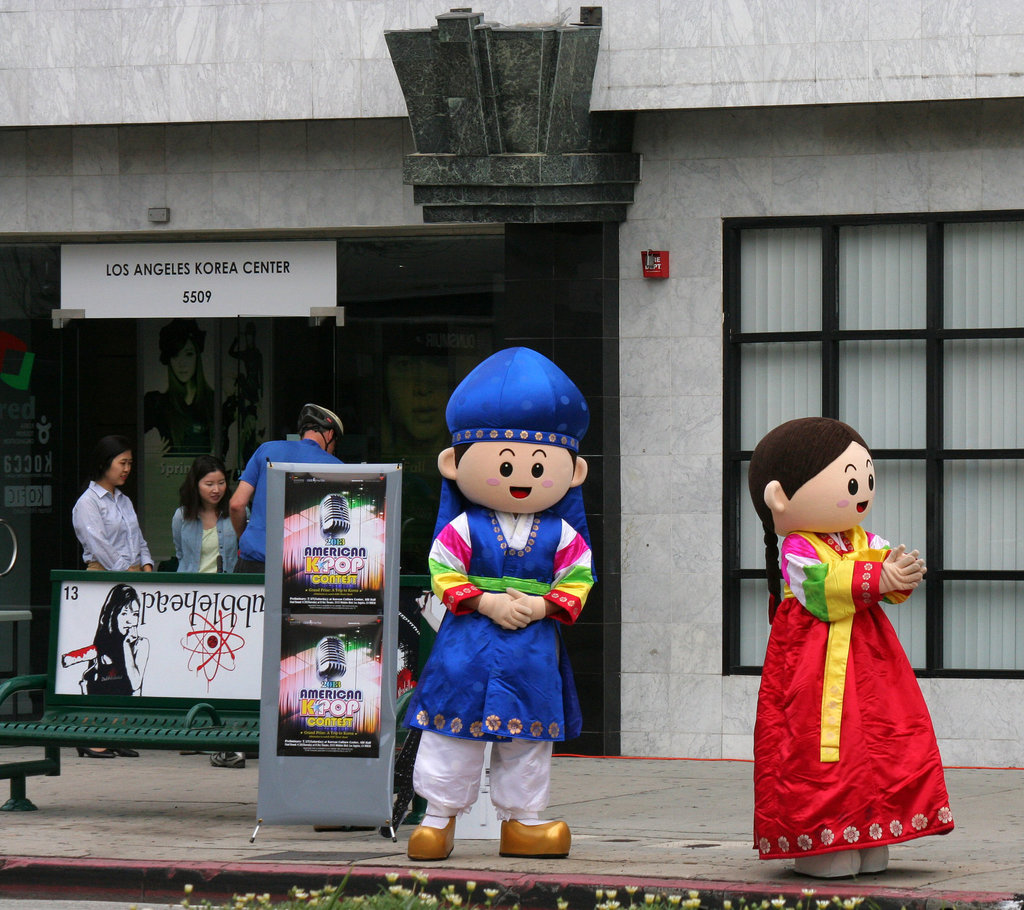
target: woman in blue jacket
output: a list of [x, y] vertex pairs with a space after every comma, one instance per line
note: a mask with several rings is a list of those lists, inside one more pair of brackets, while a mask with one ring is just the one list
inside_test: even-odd
[[193, 462], [180, 490], [181, 506], [176, 510], [172, 519], [172, 535], [178, 562], [178, 571], [194, 573], [232, 572], [236, 563], [238, 550], [236, 536], [230, 520], [228, 504], [230, 499], [224, 463], [213, 455], [200, 455]]

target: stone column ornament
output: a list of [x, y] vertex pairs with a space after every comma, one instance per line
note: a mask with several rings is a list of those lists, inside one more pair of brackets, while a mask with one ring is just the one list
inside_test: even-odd
[[632, 113], [591, 113], [590, 102], [601, 31], [599, 6], [581, 10], [581, 19], [598, 24], [504, 26], [485, 22], [481, 13], [459, 8], [438, 16], [436, 27], [384, 32], [407, 106], [416, 151], [403, 160], [403, 181], [414, 187], [414, 202], [424, 205], [424, 222], [532, 223], [624, 221], [640, 172], [640, 156], [631, 152]]

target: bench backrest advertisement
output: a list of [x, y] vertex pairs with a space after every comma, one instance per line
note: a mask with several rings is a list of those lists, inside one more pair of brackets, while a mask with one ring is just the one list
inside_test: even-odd
[[391, 822], [396, 732], [396, 694], [401, 476], [400, 465], [313, 465], [277, 463], [268, 468], [266, 592], [260, 732], [258, 815], [261, 823], [387, 826]]
[[56, 701], [69, 702], [112, 698], [181, 699], [196, 702], [250, 701], [259, 698], [264, 628], [265, 589], [259, 576], [125, 572], [57, 571], [51, 572], [55, 614], [51, 623], [51, 653], [56, 656], [50, 682]]

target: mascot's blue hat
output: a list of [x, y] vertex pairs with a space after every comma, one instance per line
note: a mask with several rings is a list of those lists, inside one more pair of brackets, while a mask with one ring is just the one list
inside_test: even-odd
[[448, 403], [446, 417], [453, 444], [506, 440], [513, 441], [530, 441], [567, 448], [575, 452], [589, 425], [590, 416], [586, 402], [579, 390], [564, 372], [548, 358], [529, 348], [515, 347], [497, 352], [473, 369], [456, 388]]
[[[451, 396], [446, 411], [446, 419], [454, 445], [505, 440], [528, 441], [563, 447], [575, 453], [589, 425], [590, 417], [586, 401], [577, 387], [558, 366], [542, 354], [526, 347], [513, 347], [496, 352], [474, 368], [459, 384]], [[580, 488], [574, 487], [553, 510], [589, 539]], [[442, 486], [442, 499], [434, 536], [466, 506], [455, 484], [445, 479]]]

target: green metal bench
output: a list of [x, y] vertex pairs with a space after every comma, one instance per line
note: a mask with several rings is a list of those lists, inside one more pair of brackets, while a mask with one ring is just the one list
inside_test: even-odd
[[[209, 699], [176, 697], [63, 694], [54, 690], [60, 658], [57, 631], [60, 613], [59, 600], [55, 591], [52, 612], [47, 674], [20, 675], [0, 682], [0, 706], [20, 693], [43, 692], [43, 708], [38, 719], [0, 721], [0, 746], [43, 746], [42, 758], [0, 762], [0, 780], [10, 780], [10, 797], [0, 811], [29, 811], [37, 808], [27, 797], [26, 779], [30, 776], [58, 776], [61, 772], [60, 749], [117, 747], [209, 752], [259, 752], [260, 699]], [[403, 721], [411, 690], [400, 697], [397, 704], [398, 732], [397, 747], [402, 748], [407, 734]], [[53, 570], [53, 581], [58, 584], [83, 578], [96, 579], [93, 573]], [[430, 582], [425, 576], [403, 576], [401, 584], [419, 590]], [[104, 579], [123, 580], [132, 576], [105, 572]], [[403, 799], [411, 799], [411, 788]], [[421, 639], [420, 648], [429, 649]]]
[[[0, 721], [0, 746], [42, 746], [42, 758], [0, 761], [0, 780], [10, 780], [10, 797], [0, 811], [29, 811], [37, 808], [26, 796], [26, 778], [35, 775], [56, 776], [61, 773], [60, 748], [126, 748], [213, 752], [258, 752], [260, 703], [257, 680], [254, 697], [213, 698], [198, 694], [130, 695], [90, 694], [56, 683], [61, 674], [70, 672], [60, 656], [61, 592], [74, 591], [77, 599], [80, 585], [102, 581], [102, 587], [143, 580], [139, 573], [101, 573], [55, 570], [50, 574], [53, 587], [47, 673], [16, 676], [0, 683], [0, 705], [24, 692], [42, 692], [42, 711], [37, 718]], [[263, 584], [257, 576], [236, 576], [225, 582], [243, 592], [244, 585]], [[187, 585], [207, 581], [198, 577], [170, 574], [163, 580], [168, 584], [182, 579]], [[91, 630], [80, 638], [83, 644], [92, 640]], [[147, 578], [158, 579], [156, 572]]]
[[43, 758], [0, 763], [0, 780], [10, 779], [10, 797], [0, 811], [29, 811], [37, 808], [26, 796], [26, 777], [36, 775], [55, 776], [61, 774], [60, 747], [126, 747], [147, 749], [257, 752], [259, 736], [259, 700], [212, 704], [181, 699], [142, 698], [118, 699], [123, 704], [112, 704], [110, 698], [78, 696], [66, 699], [53, 694], [51, 678], [45, 674], [13, 677], [0, 685], [0, 705], [19, 692], [45, 691], [44, 710], [38, 719], [0, 722], [0, 746], [43, 746]]

